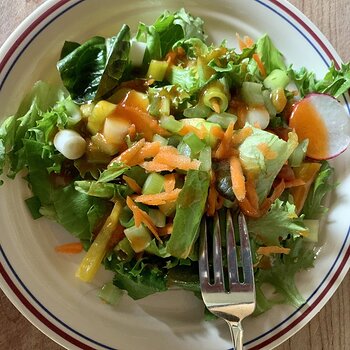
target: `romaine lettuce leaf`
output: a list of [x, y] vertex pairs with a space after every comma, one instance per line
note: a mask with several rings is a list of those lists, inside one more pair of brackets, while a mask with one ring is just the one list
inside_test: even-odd
[[174, 219], [173, 231], [167, 245], [167, 250], [172, 256], [185, 259], [189, 256], [198, 237], [200, 223], [204, 212], [210, 180], [210, 175], [206, 172], [194, 170], [190, 170], [186, 176], [184, 185], [180, 193], [177, 201], [175, 218]]
[[158, 60], [164, 58], [166, 55], [178, 41], [195, 38], [205, 41], [205, 36], [203, 30], [203, 21], [198, 17], [196, 18], [192, 16], [183, 9], [173, 13], [166, 11], [150, 26], [145, 25], [144, 23], [140, 23], [136, 37], [137, 40], [147, 43], [147, 47], [143, 64], [147, 66], [152, 59]]
[[99, 198], [93, 197], [75, 190], [73, 183], [64, 187], [56, 187], [50, 177], [48, 169], [53, 167], [54, 159], [49, 151], [43, 151], [43, 144], [34, 140], [24, 140], [26, 162], [28, 169], [28, 174], [26, 178], [36, 200], [40, 202], [40, 207], [39, 212], [54, 219], [72, 234], [83, 240], [90, 240], [92, 231], [97, 223], [97, 221], [101, 219], [108, 209], [108, 205], [106, 201]]
[[284, 60], [284, 58], [278, 49], [274, 45], [270, 37], [266, 34], [260, 37], [256, 43], [256, 51], [259, 56], [262, 63], [266, 71], [267, 76], [271, 72], [276, 69], [286, 70], [286, 66]]
[[63, 84], [69, 92], [73, 100], [78, 103], [83, 103], [94, 100], [101, 78], [105, 68], [107, 55], [106, 52], [106, 42], [104, 37], [93, 37], [77, 48], [59, 61], [58, 60], [57, 67], [60, 73]]
[[97, 36], [90, 39], [78, 47], [71, 51], [72, 47], [67, 47], [66, 43], [66, 49], [62, 50], [63, 54], [68, 53], [65, 57], [61, 58], [57, 63], [57, 67], [60, 73], [62, 81], [74, 101], [79, 104], [110, 97], [113, 93], [115, 88], [121, 79], [127, 66], [130, 47], [130, 30], [128, 26], [124, 25], [116, 37], [106, 39], [102, 37]]
[[106, 61], [104, 70], [99, 83], [95, 98], [95, 100], [100, 100], [109, 98], [114, 92], [118, 84], [122, 79], [124, 73], [128, 65], [130, 48], [130, 29], [127, 25], [123, 25], [120, 31], [116, 37], [108, 38], [106, 40]]

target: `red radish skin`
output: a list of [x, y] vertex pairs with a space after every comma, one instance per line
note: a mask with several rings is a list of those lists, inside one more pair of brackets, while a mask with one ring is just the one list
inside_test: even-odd
[[310, 158], [318, 160], [323, 160], [333, 158], [346, 150], [350, 143], [350, 118], [341, 103], [328, 94], [312, 93], [307, 96], [295, 104], [289, 120], [289, 126], [294, 129], [301, 141], [307, 138], [309, 139], [309, 145], [306, 155]]

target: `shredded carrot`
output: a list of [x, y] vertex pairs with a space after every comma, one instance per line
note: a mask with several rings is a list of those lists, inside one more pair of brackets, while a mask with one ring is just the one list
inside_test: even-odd
[[160, 150], [161, 146], [160, 142], [156, 141], [157, 142], [146, 142], [142, 148], [140, 150], [135, 156], [129, 163], [130, 166], [137, 165], [145, 161], [145, 159], [155, 157]]
[[55, 247], [55, 251], [60, 253], [69, 254], [77, 254], [83, 251], [83, 247], [81, 243], [79, 242], [72, 242], [74, 243], [69, 243], [60, 245]]
[[292, 167], [287, 163], [283, 165], [277, 176], [278, 179], [282, 179], [286, 182], [288, 182], [296, 179], [294, 171]]
[[224, 199], [225, 201], [224, 197], [218, 194], [216, 204], [216, 211], [220, 210], [223, 207], [224, 203]]
[[261, 254], [260, 258], [256, 264], [254, 264], [254, 267], [265, 270], [270, 270], [272, 267], [272, 262], [270, 258], [270, 257], [262, 255]]
[[234, 128], [234, 122], [231, 122], [225, 132], [220, 144], [219, 145], [215, 153], [215, 158], [220, 159], [228, 158], [231, 156], [232, 146], [232, 140]]
[[165, 192], [170, 192], [174, 190], [175, 189], [176, 179], [175, 174], [173, 173], [169, 174], [166, 174], [164, 177], [164, 188]]
[[195, 134], [198, 138], [202, 140], [203, 139], [207, 136], [208, 133], [206, 129], [200, 129], [195, 127], [195, 126], [187, 124], [185, 124], [178, 133], [179, 133], [179, 135], [183, 136], [191, 132]]
[[245, 36], [244, 39], [246, 46], [247, 47], [252, 47], [254, 44], [254, 42], [252, 38], [248, 36]]
[[220, 140], [224, 137], [224, 131], [221, 129], [222, 128], [216, 125], [213, 125], [210, 130], [210, 134], [214, 137]]
[[138, 207], [130, 197], [128, 195], [126, 202], [126, 203], [129, 208], [133, 213], [134, 218], [136, 227], [140, 226], [141, 222], [142, 223], [152, 232], [156, 239], [160, 242], [162, 242], [158, 234], [157, 229], [149, 215]]
[[167, 225], [161, 228], [158, 228], [159, 234], [159, 236], [163, 236], [170, 235], [172, 233], [173, 229], [173, 223], [168, 223], [170, 224], [165, 224]]
[[313, 163], [303, 163], [299, 168], [295, 168], [295, 172], [296, 178], [303, 180], [305, 184], [301, 186], [294, 187], [290, 190], [293, 197], [296, 208], [296, 213], [299, 214], [303, 207], [308, 194], [312, 183], [317, 175], [321, 166], [321, 163]]
[[243, 128], [246, 122], [247, 115], [248, 111], [248, 107], [245, 104], [241, 103], [237, 108], [236, 115], [237, 113], [237, 124], [239, 128]]
[[242, 51], [246, 48], [247, 48], [247, 43], [242, 39], [238, 33], [236, 33], [236, 39], [238, 42], [239, 49]]
[[[244, 214], [251, 217], [258, 218], [266, 214], [275, 200], [280, 197], [286, 187], [284, 180], [281, 180], [279, 184], [274, 188], [272, 195], [264, 200], [260, 207], [256, 206], [257, 198], [252, 197], [252, 192], [247, 193], [246, 197], [242, 201], [238, 202], [239, 207]], [[249, 188], [249, 179], [246, 184]], [[256, 196], [256, 194], [253, 195]]]
[[177, 58], [177, 54], [176, 52], [172, 50], [173, 51], [168, 52], [165, 58], [166, 58], [167, 63], [168, 61], [169, 66], [175, 64], [176, 58]]
[[233, 192], [235, 195], [238, 201], [242, 201], [245, 198], [246, 194], [245, 179], [244, 177], [242, 167], [239, 158], [232, 156], [230, 159], [230, 170], [232, 185]]
[[148, 172], [156, 172], [169, 171], [173, 171], [175, 168], [168, 165], [153, 161], [148, 161], [140, 164], [140, 166], [146, 170]]
[[207, 206], [207, 210], [206, 212], [207, 216], [213, 216], [215, 213], [216, 208], [218, 199], [218, 192], [215, 185], [216, 181], [216, 176], [215, 172], [211, 171], [210, 174], [210, 182], [209, 189], [206, 206]]
[[260, 56], [256, 53], [252, 56], [255, 61], [256, 61], [257, 65], [262, 77], [266, 77], [267, 75], [265, 67], [262, 61], [261, 60]]
[[166, 61], [170, 64], [168, 65], [176, 64], [177, 60], [180, 59], [183, 61], [183, 60], [186, 56], [186, 52], [185, 51], [182, 47], [179, 47], [174, 50], [170, 51], [166, 56]]
[[168, 155], [176, 156], [179, 155], [177, 148], [176, 148], [172, 146], [161, 146], [159, 153], [163, 154], [166, 153]]
[[270, 160], [275, 159], [277, 156], [277, 152], [273, 151], [266, 143], [259, 143], [257, 147], [261, 152], [263, 155], [265, 159]]
[[[236, 38], [237, 38], [240, 50], [242, 51], [246, 48], [252, 47], [254, 44], [254, 43], [253, 39], [248, 36], [245, 36], [243, 40], [242, 40], [238, 34], [236, 34]], [[258, 68], [260, 72], [263, 77], [266, 77], [266, 71], [265, 67], [262, 62], [258, 54], [256, 53], [252, 56], [255, 61], [256, 61]]]
[[131, 147], [126, 150], [117, 157], [113, 159], [110, 163], [111, 164], [117, 162], [121, 162], [127, 165], [130, 163], [128, 162], [132, 162], [133, 158], [138, 154], [143, 147], [145, 143], [145, 139], [141, 139]]
[[243, 128], [238, 130], [233, 134], [232, 138], [232, 142], [235, 147], [240, 145], [243, 141], [253, 133], [253, 129], [249, 126]]
[[290, 252], [290, 248], [286, 248], [277, 246], [268, 246], [264, 247], [260, 247], [257, 249], [257, 253], [261, 255], [269, 256], [271, 254], [289, 254]]
[[238, 202], [238, 204], [242, 212], [247, 216], [255, 218], [259, 218], [261, 215], [259, 208], [254, 207], [250, 202], [246, 196], [243, 200]]
[[163, 192], [155, 194], [146, 194], [135, 197], [135, 202], [137, 202], [149, 205], [161, 205], [172, 202], [176, 201], [177, 198], [181, 190], [182, 189], [175, 189], [170, 192]]
[[274, 201], [281, 196], [281, 195], [285, 189], [285, 184], [284, 180], [281, 180], [280, 182], [275, 188], [271, 196], [265, 199], [261, 206], [260, 210], [261, 212], [261, 216], [265, 214], [270, 208]]
[[182, 170], [198, 169], [200, 165], [200, 161], [195, 159], [191, 160], [191, 158], [183, 155], [179, 154], [177, 148], [170, 146], [162, 146], [158, 153], [151, 162], [144, 162], [141, 166], [145, 168], [148, 172], [151, 169], [155, 169], [152, 171], [162, 171], [166, 170], [171, 171], [176, 168]]
[[148, 99], [140, 98], [138, 92], [132, 89], [126, 96], [116, 107], [113, 114], [119, 116], [124, 119], [128, 120], [132, 125], [134, 123], [135, 129], [138, 133], [143, 134], [144, 138], [148, 141], [152, 141], [154, 134], [158, 134], [164, 136], [168, 135], [169, 133], [159, 125], [158, 121], [151, 116], [147, 111], [148, 104]]
[[218, 193], [215, 187], [215, 183], [211, 183], [209, 189], [209, 191], [207, 201], [207, 210], [206, 212], [207, 216], [214, 216], [216, 210]]
[[135, 193], [140, 194], [142, 191], [141, 187], [139, 186], [135, 180], [125, 175], [123, 175], [123, 179], [127, 184]]
[[296, 179], [288, 181], [285, 182], [285, 188], [290, 188], [295, 187], [302, 186], [306, 184], [305, 181], [299, 178]]
[[254, 208], [258, 208], [259, 206], [259, 200], [258, 195], [256, 191], [255, 182], [253, 177], [252, 176], [248, 176], [246, 183], [246, 195], [249, 201]]

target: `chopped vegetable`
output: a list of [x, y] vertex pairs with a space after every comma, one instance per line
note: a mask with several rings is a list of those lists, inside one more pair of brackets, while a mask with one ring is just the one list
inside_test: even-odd
[[69, 243], [61, 245], [55, 247], [55, 251], [60, 253], [69, 254], [77, 254], [82, 252], [83, 251], [83, 247], [81, 243], [79, 242], [75, 242], [73, 243]]
[[89, 282], [93, 279], [99, 268], [104, 257], [107, 252], [108, 244], [113, 232], [117, 227], [119, 221], [119, 217], [122, 206], [121, 202], [116, 201], [112, 210], [111, 214], [109, 215], [102, 228], [93, 242], [82, 261], [76, 273], [76, 277], [77, 277], [84, 281]]

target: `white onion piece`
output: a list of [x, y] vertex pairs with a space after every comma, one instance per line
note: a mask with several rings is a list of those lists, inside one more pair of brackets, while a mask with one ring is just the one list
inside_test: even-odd
[[144, 56], [146, 49], [147, 46], [146, 43], [140, 42], [135, 40], [131, 40], [131, 43], [129, 56], [131, 61], [134, 66], [138, 66], [137, 67], [142, 65]]
[[266, 108], [264, 107], [249, 107], [246, 116], [246, 121], [253, 126], [258, 126], [262, 129], [265, 129], [268, 125], [270, 121], [270, 117], [268, 112]]

